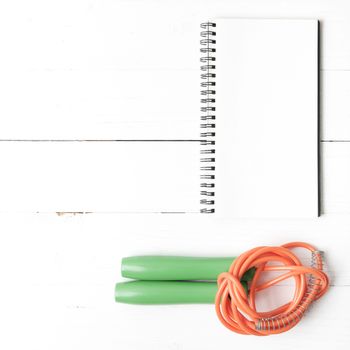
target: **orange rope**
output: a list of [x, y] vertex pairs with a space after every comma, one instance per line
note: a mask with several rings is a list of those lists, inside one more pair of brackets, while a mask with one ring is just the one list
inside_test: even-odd
[[[228, 329], [241, 334], [263, 336], [285, 332], [294, 327], [300, 320], [312, 302], [321, 297], [327, 290], [329, 283], [327, 275], [322, 271], [323, 265], [321, 253], [309, 244], [301, 242], [294, 242], [278, 247], [257, 247], [246, 252], [234, 260], [228, 272], [221, 273], [218, 277], [218, 290], [215, 301], [216, 312], [219, 319]], [[293, 299], [288, 303], [269, 312], [260, 312], [256, 311], [255, 297], [256, 293], [291, 277], [295, 279], [295, 290]], [[312, 252], [312, 267], [307, 267], [302, 265], [299, 259], [289, 249], [299, 247], [306, 248]], [[257, 268], [247, 295], [240, 281], [244, 273], [252, 267]], [[259, 278], [264, 271], [287, 271], [287, 272], [262, 284], [258, 284]], [[268, 265], [270, 261], [279, 262], [280, 265], [275, 266]]]

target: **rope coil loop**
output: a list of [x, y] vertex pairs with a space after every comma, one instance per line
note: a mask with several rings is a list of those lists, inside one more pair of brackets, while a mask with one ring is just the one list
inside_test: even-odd
[[[263, 336], [285, 332], [297, 325], [311, 304], [325, 294], [329, 285], [329, 279], [323, 271], [322, 253], [310, 245], [302, 242], [294, 242], [277, 247], [257, 247], [244, 253], [234, 260], [228, 272], [221, 273], [218, 277], [218, 290], [215, 301], [216, 312], [219, 319], [225, 327], [237, 333], [249, 335]], [[289, 278], [295, 278], [295, 289], [293, 299], [288, 303], [268, 312], [257, 312], [255, 300], [256, 293]], [[303, 266], [297, 256], [289, 249], [294, 248], [306, 248], [312, 253], [312, 262], [311, 267]], [[257, 268], [250, 285], [248, 296], [240, 281], [246, 271], [253, 267]], [[267, 271], [286, 271], [286, 272], [266, 282], [258, 284], [260, 276]], [[279, 265], [269, 265], [268, 262], [277, 262]]]

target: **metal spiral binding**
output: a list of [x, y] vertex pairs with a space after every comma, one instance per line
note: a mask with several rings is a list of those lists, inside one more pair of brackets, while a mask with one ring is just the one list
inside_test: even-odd
[[199, 134], [202, 139], [200, 143], [201, 147], [200, 155], [211, 155], [206, 157], [201, 157], [201, 163], [212, 163], [209, 165], [204, 165], [200, 167], [201, 173], [200, 180], [207, 180], [199, 185], [202, 188], [207, 188], [211, 190], [201, 190], [200, 194], [202, 198], [200, 201], [201, 206], [206, 206], [201, 208], [200, 213], [213, 213], [216, 211], [213, 207], [215, 203], [215, 199], [211, 199], [215, 196], [215, 182], [214, 184], [215, 176], [212, 171], [215, 171], [215, 139], [215, 101], [215, 80], [216, 74], [214, 73], [216, 68], [215, 63], [216, 59], [215, 56], [216, 48], [214, 47], [216, 43], [216, 24], [211, 22], [201, 23], [202, 30], [200, 34], [201, 38], [200, 42], [201, 46], [200, 52], [205, 55], [200, 58], [202, 75], [201, 73], [201, 85], [201, 103], [203, 104], [200, 110], [203, 113], [200, 120], [204, 122], [200, 124], [202, 132]]
[[[261, 331], [274, 331], [278, 329], [282, 329], [290, 326], [299, 322], [315, 299], [321, 287], [321, 281], [317, 278], [312, 275], [310, 275], [308, 282], [307, 290], [304, 295], [296, 309], [282, 316], [266, 318], [262, 318], [258, 320], [255, 326], [256, 330]], [[323, 264], [323, 251], [313, 251], [311, 258], [311, 267], [322, 270]]]

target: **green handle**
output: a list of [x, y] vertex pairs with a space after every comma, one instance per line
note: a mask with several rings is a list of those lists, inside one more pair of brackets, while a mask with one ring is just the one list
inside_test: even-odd
[[[217, 284], [212, 282], [191, 282], [169, 281], [130, 281], [132, 282], [117, 283], [115, 287], [115, 301], [118, 302], [132, 304], [213, 304], [215, 301], [215, 297], [217, 290]], [[244, 287], [247, 291], [247, 282], [241, 282]]]
[[[230, 266], [235, 258], [231, 257], [192, 257], [170, 256], [134, 256], [132, 257], [127, 257], [122, 259], [122, 263], [121, 272], [123, 277], [134, 279], [147, 280], [216, 280], [219, 274], [222, 272], [228, 271]], [[252, 274], [245, 274], [241, 280], [251, 280]]]

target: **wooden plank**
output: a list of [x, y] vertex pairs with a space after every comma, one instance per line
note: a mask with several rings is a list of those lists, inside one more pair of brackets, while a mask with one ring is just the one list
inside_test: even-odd
[[[0, 142], [0, 150], [2, 167], [0, 189], [2, 196], [0, 203], [0, 211], [7, 212], [23, 211], [28, 212], [68, 212], [75, 211], [79, 212], [160, 211], [159, 203], [169, 211], [197, 211], [199, 188], [199, 143], [193, 142], [72, 142]], [[322, 214], [350, 213], [350, 185], [348, 179], [350, 175], [350, 143], [322, 143]], [[162, 189], [155, 192], [155, 188]]]
[[[342, 5], [337, 8], [337, 14], [331, 15], [329, 13], [329, 8], [320, 16], [321, 22], [321, 68], [324, 70], [343, 70], [347, 71], [350, 70], [350, 46], [348, 38], [350, 33], [349, 2], [343, 2]], [[332, 7], [331, 2], [329, 2], [329, 7]], [[344, 13], [340, 12], [344, 11]]]
[[200, 108], [199, 95], [199, 71], [166, 71], [162, 72], [129, 70], [116, 71], [74, 70], [45, 71], [5, 73], [9, 82], [3, 92], [3, 101], [0, 107], [0, 113], [3, 117], [0, 123], [0, 139], [33, 139], [37, 140], [48, 139], [112, 140], [143, 139], [199, 139]]
[[350, 214], [350, 185], [349, 181], [350, 175], [350, 142], [337, 143], [330, 142], [322, 144], [322, 165], [321, 163], [322, 170], [321, 174], [322, 188], [322, 211], [325, 213], [343, 213]]
[[199, 211], [199, 165], [199, 142], [193, 142], [66, 142], [0, 142], [0, 148], [2, 171], [0, 177], [0, 212], [7, 212], [102, 212], [184, 212]]
[[[248, 349], [254, 349], [261, 346], [261, 340], [257, 337], [246, 338], [232, 333], [225, 329], [217, 319], [213, 305], [149, 306], [114, 305], [110, 304], [104, 308], [75, 310], [76, 309], [54, 309], [55, 321], [56, 328], [61, 336], [54, 337], [48, 343], [53, 346], [61, 345], [66, 348], [69, 342], [73, 347], [86, 346], [97, 347], [102, 345], [105, 349], [121, 348], [130, 349], [194, 349], [198, 348], [209, 350], [219, 347], [223, 347], [233, 343], [235, 347], [244, 347]], [[315, 346], [325, 349], [335, 345], [339, 348], [345, 348], [350, 339], [349, 333], [347, 332], [350, 321], [348, 314], [349, 307], [342, 302], [349, 292], [349, 288], [338, 287], [332, 289], [324, 299], [317, 302], [312, 309], [296, 328], [290, 332], [283, 335], [283, 349], [289, 350], [297, 348], [303, 349]], [[269, 349], [277, 350], [281, 349], [281, 338], [272, 336], [263, 341]], [[130, 335], [130, 326], [137, 330], [138, 337]], [[101, 334], [105, 336], [101, 342]], [[280, 294], [286, 290], [279, 290]]]
[[39, 0], [34, 0], [30, 6], [24, 1], [20, 8], [13, 3], [4, 4], [1, 16], [1, 25], [2, 33], [11, 32], [11, 37], [17, 45], [13, 45], [8, 35], [1, 36], [4, 52], [11, 47], [12, 56], [1, 56], [8, 68], [15, 68], [21, 70], [41, 70], [45, 69], [56, 70], [112, 69], [116, 70], [133, 69], [172, 69], [197, 68], [198, 60], [199, 21], [215, 17], [241, 17], [318, 18], [322, 21], [323, 43], [322, 56], [323, 69], [344, 69], [349, 68], [350, 45], [347, 40], [350, 28], [349, 21], [349, 3], [345, 0], [310, 1], [306, 3], [301, 0], [285, 3], [281, 3], [269, 0], [261, 1], [256, 0], [252, 1], [236, 0], [234, 7], [229, 0], [221, 1], [219, 7], [207, 0], [199, 8], [196, 2], [182, 3], [174, 0], [161, 4], [157, 1], [116, 2], [111, 0], [92, 5], [81, 0], [62, 1], [60, 6], [46, 4]]
[[[155, 137], [165, 139], [177, 138], [192, 139], [199, 139], [199, 121], [198, 76], [196, 70], [159, 72], [155, 71], [110, 71], [98, 72], [94, 71], [32, 72], [21, 73], [21, 86], [13, 81], [2, 94], [4, 98], [0, 108], [4, 117], [1, 122], [0, 139], [72, 139], [138, 139]], [[348, 102], [350, 98], [350, 71], [321, 71], [321, 139], [326, 140], [350, 140], [350, 108]], [[36, 85], [35, 93], [26, 93], [32, 89], [33, 80]], [[17, 103], [18, 95], [22, 96], [21, 103]]]
[[349, 105], [350, 97], [350, 71], [323, 71], [321, 77], [321, 128], [321, 138], [324, 140], [345, 140], [350, 141], [350, 103]]
[[[34, 1], [33, 6], [22, 6], [6, 5], [6, 11], [0, 11], [0, 44], [4, 53], [0, 58], [0, 71], [1, 75], [0, 90], [3, 97], [1, 105], [0, 139], [184, 139], [198, 139], [199, 133], [199, 23], [186, 20], [179, 21], [179, 8], [175, 17], [159, 16], [151, 10], [159, 7], [155, 4], [137, 4], [139, 10], [128, 3], [108, 1], [104, 4], [89, 5], [83, 1], [63, 2], [58, 6], [44, 4], [40, 1]], [[143, 16], [146, 8], [153, 16]], [[160, 5], [165, 16], [168, 10]], [[189, 27], [191, 32], [196, 35], [188, 35]], [[10, 40], [6, 33], [11, 32]]]
[[[316, 244], [318, 248], [325, 251], [326, 262], [334, 285], [327, 295], [314, 305], [297, 328], [284, 336], [285, 349], [303, 348], [303, 344], [331, 346], [335, 344], [343, 349], [349, 341], [349, 304], [344, 302], [349, 292], [350, 274], [348, 252], [349, 216], [328, 216], [315, 220], [293, 220], [286, 222], [282, 220], [250, 220], [218, 221], [209, 217], [190, 216], [138, 215], [80, 215], [72, 216], [12, 214], [0, 217], [6, 231], [0, 238], [0, 264], [12, 267], [2, 272], [2, 297], [0, 301], [4, 322], [2, 342], [9, 338], [19, 349], [23, 343], [30, 349], [52, 349], [95, 348], [103, 344], [103, 348], [150, 349], [172, 348], [172, 343], [185, 349], [201, 348], [211, 349], [219, 344], [230, 344], [233, 335], [224, 329], [217, 320], [212, 306], [198, 305], [145, 307], [115, 304], [113, 298], [114, 283], [122, 280], [120, 276], [120, 260], [123, 256], [141, 254], [222, 255], [235, 255], [254, 246], [263, 245], [276, 245], [293, 240], [304, 240]], [[264, 295], [265, 308], [290, 295], [290, 287], [279, 287]], [[255, 348], [260, 345], [261, 339], [241, 337], [234, 337], [238, 345]], [[276, 350], [281, 348], [281, 337], [269, 337], [265, 341], [269, 347]], [[138, 337], [133, 336], [130, 326], [138, 331]], [[13, 336], [20, 330], [23, 337]]]
[[[198, 138], [199, 96], [199, 24], [201, 20], [214, 16], [239, 17], [275, 17], [318, 18], [322, 19], [321, 66], [323, 70], [350, 70], [350, 44], [349, 3], [345, 1], [301, 2], [275, 3], [267, 0], [249, 2], [237, 0], [235, 8], [230, 1], [223, 1], [217, 6], [208, 1], [200, 6], [195, 2], [180, 3], [176, 1], [160, 4], [156, 1], [116, 2], [110, 0], [92, 5], [83, 1], [62, 1], [59, 7], [36, 1], [19, 6], [12, 2], [2, 5], [4, 9], [0, 14], [0, 43], [3, 53], [0, 58], [0, 90], [3, 97], [0, 107], [0, 139], [125, 139], [136, 138], [157, 139]], [[334, 103], [347, 94], [347, 74], [339, 73], [333, 84], [330, 78], [329, 88], [324, 86], [326, 112], [325, 121], [324, 136], [339, 139], [345, 135], [348, 108], [345, 103], [335, 107]], [[333, 96], [330, 90], [336, 84]], [[331, 126], [336, 119], [338, 127]], [[327, 126], [331, 129], [327, 135]]]

